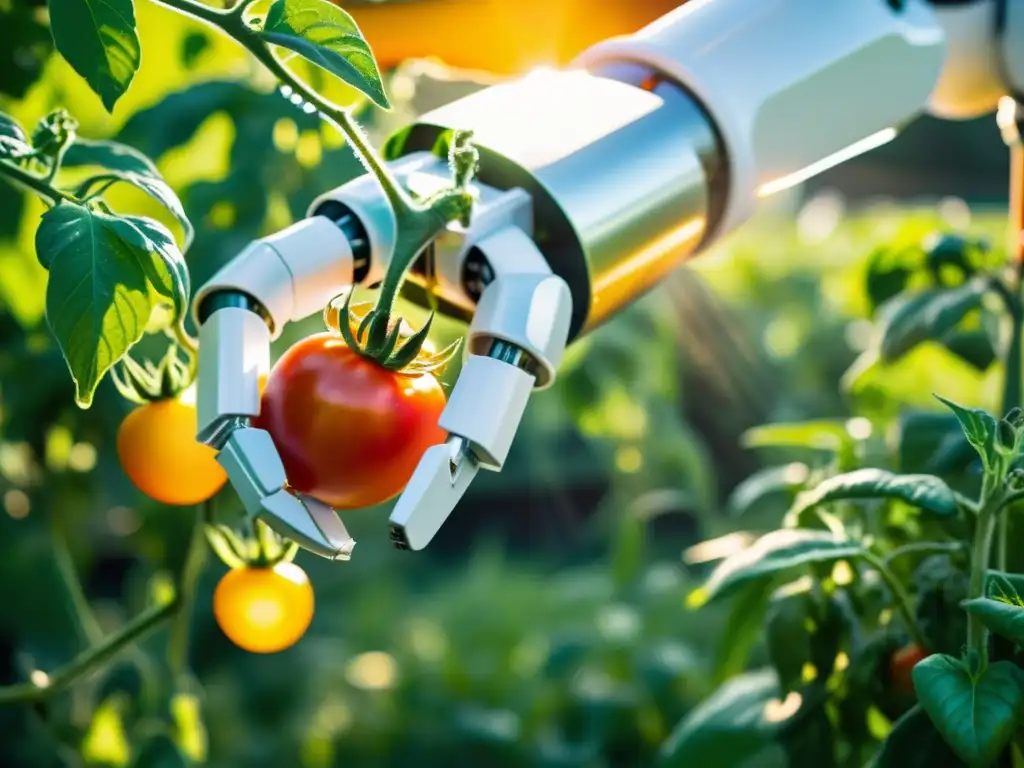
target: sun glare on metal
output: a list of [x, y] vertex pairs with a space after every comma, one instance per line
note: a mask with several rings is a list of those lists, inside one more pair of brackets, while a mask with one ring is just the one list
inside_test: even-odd
[[892, 141], [898, 135], [895, 128], [887, 128], [863, 139], [821, 160], [811, 164], [800, 170], [793, 173], [766, 183], [758, 189], [758, 197], [766, 197], [793, 187], [833, 167]]

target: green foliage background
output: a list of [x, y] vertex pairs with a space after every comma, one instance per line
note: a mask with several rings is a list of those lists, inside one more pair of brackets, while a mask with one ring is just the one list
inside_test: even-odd
[[[763, 503], [738, 519], [727, 500], [733, 487], [765, 457], [739, 448], [739, 435], [760, 422], [857, 418], [884, 450], [896, 450], [905, 409], [937, 410], [932, 391], [966, 404], [994, 408], [1001, 394], [998, 365], [982, 371], [937, 343], [926, 343], [895, 365], [865, 373], [852, 391], [840, 390], [841, 378], [871, 339], [863, 274], [873, 249], [884, 243], [916, 243], [936, 228], [961, 229], [1001, 243], [1006, 222], [1000, 211], [878, 205], [852, 213], [826, 194], [804, 205], [796, 196], [779, 201], [749, 228], [671, 279], [637, 306], [572, 348], [556, 389], [535, 399], [505, 472], [480, 478], [435, 551], [414, 557], [389, 548], [382, 509], [361, 511], [347, 521], [359, 544], [352, 563], [332, 564], [300, 555], [317, 591], [317, 617], [299, 646], [272, 657], [249, 656], [231, 646], [211, 620], [211, 593], [224, 568], [210, 557], [194, 609], [189, 676], [167, 668], [165, 634], [156, 634], [105, 672], [44, 706], [0, 708], [0, 753], [8, 766], [166, 765], [164, 759], [216, 766], [632, 766], [649, 765], [676, 723], [723, 680], [766, 657], [758, 636], [761, 619], [732, 606], [691, 614], [684, 603], [715, 557], [687, 548], [703, 539], [774, 528], [786, 505]], [[134, 492], [120, 471], [114, 449], [115, 430], [129, 407], [106, 381], [90, 411], [76, 409], [67, 371], [43, 318], [45, 275], [32, 250], [41, 204], [0, 185], [0, 489], [6, 514], [0, 515], [0, 683], [66, 662], [99, 632], [117, 629], [179, 568], [192, 511], [155, 505]], [[187, 258], [197, 286], [250, 241], [300, 218], [313, 197], [360, 172], [339, 136], [279, 97], [242, 52], [170, 11], [144, 2], [135, 7], [145, 50], [138, 78], [111, 115], [51, 47], [40, 2], [0, 0], [0, 108], [28, 125], [60, 105], [75, 115], [86, 138], [115, 137], [151, 156], [179, 194], [197, 231]], [[396, 111], [363, 115], [379, 138], [421, 110], [473, 87], [414, 64], [389, 75]], [[178, 226], [156, 203], [126, 186], [109, 194], [111, 204]], [[170, 723], [176, 748], [139, 750]], [[355, 103], [355, 95], [326, 80], [317, 84], [339, 101]], [[318, 327], [313, 321], [290, 330], [276, 351]], [[228, 490], [217, 500], [220, 514], [237, 514], [237, 503]], [[84, 581], [84, 595], [69, 587], [68, 572]]]

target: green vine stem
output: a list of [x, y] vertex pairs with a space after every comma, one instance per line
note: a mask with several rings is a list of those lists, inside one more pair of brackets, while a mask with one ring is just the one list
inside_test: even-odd
[[[398, 236], [376, 304], [368, 318], [367, 344], [356, 351], [387, 366], [396, 347], [389, 341], [394, 303], [409, 268], [442, 229], [451, 221], [467, 218], [470, 201], [466, 187], [472, 174], [453, 166], [456, 185], [422, 202], [413, 199], [392, 174], [363, 131], [346, 109], [327, 100], [286, 68], [259, 34], [259, 30], [250, 26], [244, 13], [254, 0], [242, 0], [229, 9], [218, 9], [193, 0], [154, 0], [154, 2], [195, 18], [219, 30], [240, 44], [279, 81], [280, 85], [316, 109], [321, 118], [337, 127], [345, 137], [368, 172], [376, 178], [393, 211]], [[407, 343], [422, 344], [422, 338]]]
[[168, 650], [168, 661], [172, 673], [176, 679], [186, 673], [189, 641], [190, 625], [196, 585], [207, 562], [207, 548], [205, 542], [205, 527], [213, 521], [213, 500], [207, 500], [199, 505], [182, 569], [176, 594], [180, 595], [181, 603], [173, 622]]
[[931, 555], [964, 553], [970, 549], [967, 545], [959, 542], [915, 542], [897, 548], [885, 557], [884, 563], [888, 566], [896, 560], [905, 557], [923, 557]]
[[245, 12], [254, 0], [242, 0], [231, 8], [217, 9], [193, 0], [153, 0], [159, 4], [198, 19], [216, 28], [241, 44], [283, 84], [289, 87], [341, 130], [363, 164], [378, 180], [399, 221], [411, 214], [420, 213], [416, 205], [389, 171], [364, 134], [345, 109], [326, 100], [285, 68], [259, 36], [246, 22]]
[[5, 177], [16, 185], [26, 188], [47, 201], [50, 205], [54, 205], [61, 201], [79, 202], [74, 196], [57, 189], [49, 182], [11, 163], [0, 159], [0, 176]]
[[95, 670], [113, 658], [121, 651], [173, 616], [178, 606], [178, 601], [174, 599], [162, 605], [149, 608], [125, 625], [121, 630], [85, 651], [63, 667], [48, 675], [41, 685], [35, 681], [0, 688], [0, 706], [18, 703], [40, 702], [65, 689], [81, 677]]
[[928, 649], [929, 645], [916, 618], [910, 597], [900, 581], [890, 569], [885, 561], [873, 553], [868, 552], [864, 554], [864, 558], [870, 565], [876, 569], [892, 593], [896, 609], [901, 615], [911, 639], [923, 649]]
[[[985, 580], [988, 569], [994, 535], [999, 518], [1005, 504], [1005, 499], [997, 493], [985, 501], [979, 514], [973, 547], [968, 597], [975, 598], [984, 596]], [[973, 614], [968, 613], [967, 646], [968, 650], [977, 653], [983, 668], [987, 662], [987, 632], [983, 623]]]
[[184, 560], [185, 564], [176, 581], [173, 598], [162, 604], [150, 607], [128, 622], [119, 630], [84, 651], [65, 665], [39, 679], [0, 688], [0, 706], [22, 703], [36, 703], [44, 701], [67, 688], [81, 678], [96, 671], [124, 650], [154, 630], [190, 607], [198, 573], [196, 563], [201, 562], [205, 555], [205, 542], [202, 532], [203, 528], [201, 520], [197, 520], [196, 526], [198, 533], [194, 531]]

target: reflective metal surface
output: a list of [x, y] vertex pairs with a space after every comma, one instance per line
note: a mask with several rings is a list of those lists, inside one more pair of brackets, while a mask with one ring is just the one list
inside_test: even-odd
[[534, 202], [535, 240], [556, 273], [568, 282], [574, 296], [573, 337], [587, 331], [642, 294], [699, 248], [714, 213], [711, 177], [717, 175], [720, 155], [715, 135], [704, 113], [682, 90], [629, 66], [601, 73], [542, 71], [512, 83], [491, 87], [428, 114], [389, 142], [391, 157], [431, 149], [448, 129], [472, 129], [481, 152], [480, 181], [503, 190], [519, 186], [530, 192]]

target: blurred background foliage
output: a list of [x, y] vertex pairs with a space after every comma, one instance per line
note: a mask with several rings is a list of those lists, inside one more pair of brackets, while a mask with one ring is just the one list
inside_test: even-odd
[[[1005, 152], [992, 121], [945, 125], [924, 119], [899, 141], [774, 201], [748, 228], [679, 272], [634, 307], [572, 348], [557, 387], [534, 400], [504, 473], [483, 475], [431, 549], [414, 557], [389, 548], [382, 510], [362, 510], [346, 520], [359, 543], [353, 562], [339, 565], [300, 555], [316, 589], [317, 615], [304, 641], [275, 657], [249, 656], [230, 645], [211, 620], [211, 592], [224, 567], [211, 557], [197, 594], [188, 678], [166, 668], [164, 634], [155, 635], [100, 676], [43, 706], [0, 709], [0, 754], [6, 766], [173, 765], [167, 755], [223, 768], [350, 765], [647, 766], [675, 723], [720, 681], [758, 657], [757, 619], [741, 608], [691, 615], [684, 600], [708, 566], [735, 546], [737, 529], [756, 532], [776, 526], [782, 507], [762, 504], [738, 520], [734, 489], [772, 457], [743, 447], [744, 431], [764, 422], [835, 419], [880, 438], [882, 451], [898, 451], [901, 412], [934, 408], [933, 390], [965, 404], [996, 405], [1000, 371], [963, 360], [941, 343], [925, 343], [897, 365], [866, 372], [853, 392], [841, 387], [845, 373], [872, 340], [864, 275], [873, 251], [889, 242], [912, 246], [937, 229], [982, 235], [998, 246], [1004, 239]], [[74, 408], [70, 378], [43, 319], [45, 275], [32, 251], [41, 204], [0, 185], [0, 586], [0, 682], [16, 682], [33, 669], [51, 669], [130, 617], [179, 565], [193, 513], [150, 503], [133, 490], [117, 465], [113, 436], [128, 407], [105, 382], [89, 412]], [[29, 125], [54, 107], [68, 107], [88, 138], [116, 137], [151, 156], [182, 199], [197, 232], [188, 259], [197, 286], [250, 241], [300, 218], [314, 197], [360, 172], [337, 133], [292, 107], [231, 43], [150, 2], [135, 5], [144, 51], [141, 72], [111, 116], [52, 48], [41, 0], [0, 0], [0, 109]], [[472, 77], [417, 60], [387, 74], [395, 111], [360, 113], [378, 141], [421, 111], [481, 87]], [[124, 185], [109, 193], [111, 205], [176, 223], [146, 197]], [[288, 330], [275, 352], [320, 326], [316, 318]], [[334, 100], [355, 104], [354, 95], [309, 73]], [[159, 740], [161, 718], [177, 723], [174, 750]], [[237, 514], [237, 502], [228, 490], [217, 501], [220, 514]], [[157, 735], [143, 756], [136, 749], [143, 734]]]

